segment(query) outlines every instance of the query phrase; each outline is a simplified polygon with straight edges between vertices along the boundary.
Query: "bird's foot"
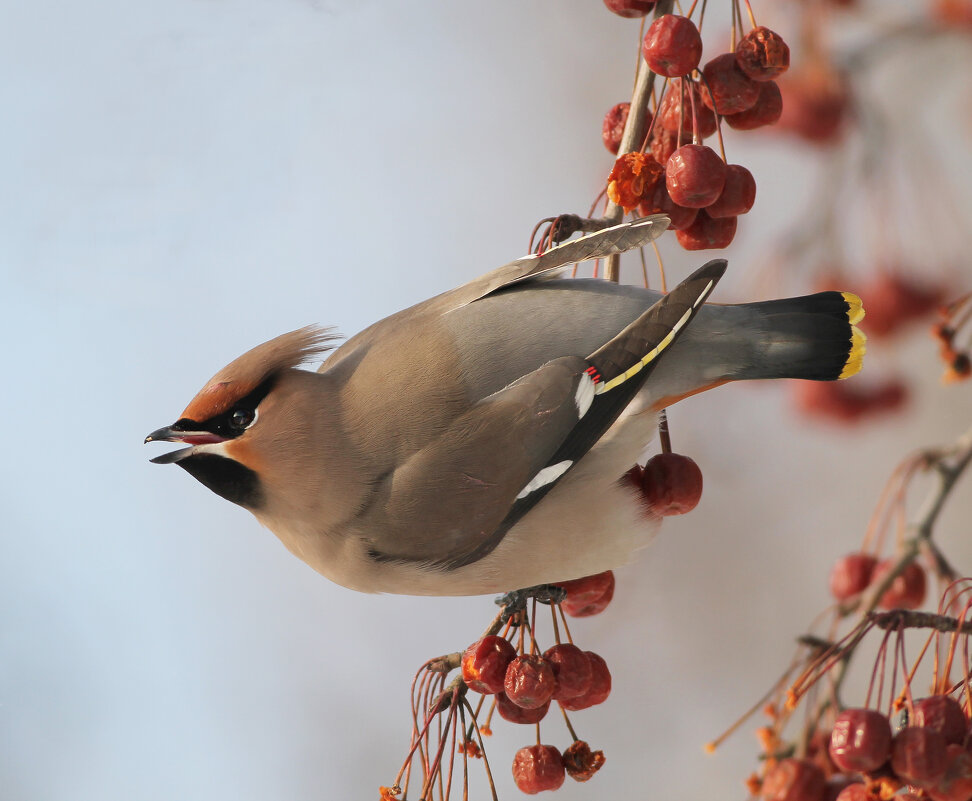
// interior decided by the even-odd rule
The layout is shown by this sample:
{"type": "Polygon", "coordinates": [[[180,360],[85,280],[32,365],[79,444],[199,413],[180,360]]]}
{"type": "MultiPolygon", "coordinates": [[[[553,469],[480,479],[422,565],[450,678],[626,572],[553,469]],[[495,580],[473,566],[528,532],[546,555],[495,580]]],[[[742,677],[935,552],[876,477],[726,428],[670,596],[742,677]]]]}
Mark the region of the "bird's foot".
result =
{"type": "Polygon", "coordinates": [[[502,607],[501,619],[504,623],[526,608],[527,601],[532,598],[544,604],[553,604],[562,602],[566,596],[566,590],[556,585],[548,584],[542,584],[505,593],[495,599],[495,603],[502,607]]]}

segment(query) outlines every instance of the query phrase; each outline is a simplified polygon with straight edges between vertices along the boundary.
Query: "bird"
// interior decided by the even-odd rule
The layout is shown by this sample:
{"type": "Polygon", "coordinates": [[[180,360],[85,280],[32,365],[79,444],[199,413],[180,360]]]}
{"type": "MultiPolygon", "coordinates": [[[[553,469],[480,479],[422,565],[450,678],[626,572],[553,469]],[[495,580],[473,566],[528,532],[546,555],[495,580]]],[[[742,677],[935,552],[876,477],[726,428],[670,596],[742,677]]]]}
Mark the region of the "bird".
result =
{"type": "Polygon", "coordinates": [[[521,258],[373,324],[337,347],[334,330],[312,325],[281,335],[248,351],[215,374],[194,397],[175,423],[152,432],[144,441],[179,442],[186,446],[150,460],[179,466],[213,492],[253,513],[295,555],[335,583],[361,592],[443,596],[480,595],[564,581],[619,567],[650,541],[660,522],[646,511],[634,485],[620,480],[654,437],[659,411],[686,397],[737,380],[795,378],[827,381],[847,378],[861,369],[866,339],[856,325],[865,314],[858,296],[835,291],[785,299],[731,305],[706,302],[728,266],[726,260],[710,260],[668,293],[596,279],[563,277],[566,266],[642,247],[668,228],[667,217],[655,215],[611,226],[521,258]],[[302,366],[323,359],[316,372],[302,366]]]}

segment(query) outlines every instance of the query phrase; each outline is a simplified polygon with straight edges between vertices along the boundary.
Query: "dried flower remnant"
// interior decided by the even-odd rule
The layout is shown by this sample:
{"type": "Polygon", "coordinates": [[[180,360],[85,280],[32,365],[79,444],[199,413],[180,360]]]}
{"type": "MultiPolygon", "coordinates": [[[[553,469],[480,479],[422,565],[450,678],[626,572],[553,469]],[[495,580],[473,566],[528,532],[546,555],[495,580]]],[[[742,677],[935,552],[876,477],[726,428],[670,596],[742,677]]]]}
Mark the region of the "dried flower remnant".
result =
{"type": "Polygon", "coordinates": [[[608,178],[607,194],[610,200],[629,212],[636,209],[644,196],[663,175],[664,171],[660,164],[649,154],[636,152],[624,154],[617,160],[608,178]]]}

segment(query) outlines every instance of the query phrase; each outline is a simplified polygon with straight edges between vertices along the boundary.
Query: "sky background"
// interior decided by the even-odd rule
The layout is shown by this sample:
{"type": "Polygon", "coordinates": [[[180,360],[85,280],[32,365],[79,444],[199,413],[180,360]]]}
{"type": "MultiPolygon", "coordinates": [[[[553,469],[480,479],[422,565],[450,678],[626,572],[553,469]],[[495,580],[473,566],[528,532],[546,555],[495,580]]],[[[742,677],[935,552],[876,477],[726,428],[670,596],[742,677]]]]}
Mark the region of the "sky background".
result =
{"type": "MultiPolygon", "coordinates": [[[[0,2],[0,331],[3,347],[0,567],[0,797],[13,801],[369,799],[394,778],[409,736],[408,684],[418,664],[472,642],[494,614],[489,598],[427,599],[360,595],[331,584],[294,558],[244,511],[217,498],[179,470],[150,465],[144,435],[173,420],[210,375],[241,352],[280,333],[317,321],[350,336],[375,320],[524,254],[533,223],[561,211],[585,211],[612,163],[600,141],[600,116],[630,93],[638,24],[613,17],[596,1],[500,0],[491,3],[262,0],[0,2]]],[[[950,442],[969,425],[969,386],[942,388],[932,340],[920,335],[874,360],[912,376],[916,394],[907,414],[851,430],[811,424],[792,410],[785,387],[729,387],[689,400],[670,412],[675,448],[696,458],[706,478],[704,499],[692,515],[667,521],[657,541],[619,574],[616,600],[603,615],[574,625],[575,640],[605,657],[615,677],[609,703],[575,717],[581,736],[607,752],[607,766],[590,784],[565,787],[559,799],[624,797],[630,789],[651,787],[650,797],[743,797],[742,780],[755,766],[755,741],[745,732],[713,757],[701,749],[769,686],[788,661],[793,639],[826,603],[826,576],[836,556],[856,548],[889,469],[914,447],[950,442]]],[[[760,194],[729,255],[731,273],[715,300],[756,299],[753,276],[780,227],[801,215],[820,156],[805,147],[756,136],[728,140],[730,159],[751,166],[760,194]]],[[[967,479],[941,520],[942,546],[958,566],[972,566],[967,479]]],[[[532,734],[499,724],[489,748],[503,798],[515,798],[507,765],[532,734]]],[[[967,133],[945,142],[955,175],[970,167],[967,133]]],[[[666,247],[673,278],[709,257],[666,247]]],[[[921,253],[922,221],[896,219],[890,225],[907,229],[921,253]]],[[[544,740],[567,745],[562,725],[551,719],[544,740]]],[[[956,214],[968,221],[968,198],[959,196],[956,214]]]]}

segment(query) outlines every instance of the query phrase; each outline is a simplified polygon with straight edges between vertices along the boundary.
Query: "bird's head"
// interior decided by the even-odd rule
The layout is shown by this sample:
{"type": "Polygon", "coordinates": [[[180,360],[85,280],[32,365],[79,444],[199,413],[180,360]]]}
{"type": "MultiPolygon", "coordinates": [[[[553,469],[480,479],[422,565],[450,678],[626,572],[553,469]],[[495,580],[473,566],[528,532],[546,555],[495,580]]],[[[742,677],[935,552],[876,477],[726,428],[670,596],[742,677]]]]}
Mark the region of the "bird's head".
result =
{"type": "Polygon", "coordinates": [[[318,327],[310,326],[277,337],[250,350],[219,371],[192,400],[175,423],[152,432],[144,441],[182,442],[189,446],[156,457],[150,461],[160,464],[176,463],[219,496],[253,511],[261,510],[266,500],[267,472],[280,464],[278,450],[293,447],[301,432],[292,430],[299,424],[295,401],[303,394],[302,379],[314,376],[296,368],[301,364],[329,350],[336,335],[318,327]]]}

